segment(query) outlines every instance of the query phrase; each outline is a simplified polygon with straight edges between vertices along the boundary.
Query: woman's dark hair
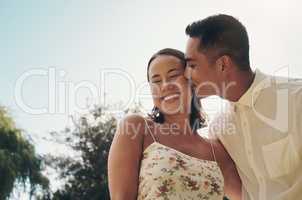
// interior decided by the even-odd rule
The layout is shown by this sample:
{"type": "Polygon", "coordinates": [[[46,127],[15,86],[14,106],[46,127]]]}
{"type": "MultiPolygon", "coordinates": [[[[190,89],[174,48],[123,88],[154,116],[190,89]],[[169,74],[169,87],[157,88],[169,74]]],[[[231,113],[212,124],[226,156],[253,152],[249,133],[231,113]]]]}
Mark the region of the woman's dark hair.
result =
{"type": "MultiPolygon", "coordinates": [[[[192,89],[191,110],[189,118],[190,122],[190,126],[194,133],[197,129],[198,129],[206,126],[206,122],[205,118],[201,114],[201,106],[200,102],[197,97],[194,90],[192,89]]],[[[150,59],[148,63],[147,70],[147,79],[149,83],[149,71],[150,65],[153,60],[159,56],[164,55],[173,56],[179,59],[181,63],[184,68],[186,67],[186,62],[184,53],[178,50],[170,48],[166,48],[159,51],[153,55],[150,59]]],[[[164,123],[164,116],[157,107],[154,107],[149,115],[154,122],[159,123],[164,123]]]]}

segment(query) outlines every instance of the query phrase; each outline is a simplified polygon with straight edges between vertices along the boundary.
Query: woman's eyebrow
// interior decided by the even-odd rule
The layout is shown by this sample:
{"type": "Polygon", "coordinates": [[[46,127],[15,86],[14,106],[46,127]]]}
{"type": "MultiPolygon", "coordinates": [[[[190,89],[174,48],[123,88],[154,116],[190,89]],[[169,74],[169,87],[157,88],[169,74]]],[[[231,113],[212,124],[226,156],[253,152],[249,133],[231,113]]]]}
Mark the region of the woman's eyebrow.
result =
{"type": "Polygon", "coordinates": [[[159,77],[159,75],[157,74],[154,75],[150,78],[153,79],[159,77]]]}
{"type": "MultiPolygon", "coordinates": [[[[171,68],[173,69],[168,70],[167,74],[168,74],[175,71],[180,71],[180,69],[175,68],[171,68]]],[[[155,74],[151,76],[151,79],[157,78],[161,76],[159,74],[155,74]]]]}
{"type": "Polygon", "coordinates": [[[166,73],[170,73],[174,71],[179,71],[179,69],[175,68],[173,68],[167,71],[169,72],[166,73]]]}

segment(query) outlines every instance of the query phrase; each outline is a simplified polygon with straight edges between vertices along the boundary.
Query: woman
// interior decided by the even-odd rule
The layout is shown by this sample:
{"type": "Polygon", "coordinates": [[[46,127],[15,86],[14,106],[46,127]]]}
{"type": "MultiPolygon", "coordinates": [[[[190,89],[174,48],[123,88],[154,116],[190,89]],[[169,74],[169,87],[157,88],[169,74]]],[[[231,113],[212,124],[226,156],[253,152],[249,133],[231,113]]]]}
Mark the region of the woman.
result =
{"type": "Polygon", "coordinates": [[[112,200],[141,200],[162,199],[166,200],[193,199],[222,200],[224,195],[233,200],[241,199],[241,182],[233,162],[221,144],[217,141],[210,141],[198,135],[196,130],[204,125],[204,120],[200,114],[200,104],[196,100],[189,83],[184,77],[185,59],[183,52],[172,49],[163,49],[155,54],[149,61],[147,71],[147,78],[150,84],[154,105],[150,119],[137,115],[128,116],[121,121],[112,143],[108,160],[109,187],[112,200]]]}

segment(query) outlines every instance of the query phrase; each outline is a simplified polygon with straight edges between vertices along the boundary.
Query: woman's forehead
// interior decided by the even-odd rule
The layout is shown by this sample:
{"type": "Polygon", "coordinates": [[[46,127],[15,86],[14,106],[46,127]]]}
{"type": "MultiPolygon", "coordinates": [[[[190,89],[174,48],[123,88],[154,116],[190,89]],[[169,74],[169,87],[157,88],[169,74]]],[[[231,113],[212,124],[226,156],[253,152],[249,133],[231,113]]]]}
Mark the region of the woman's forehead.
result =
{"type": "Polygon", "coordinates": [[[150,77],[154,74],[162,73],[166,73],[172,69],[183,70],[184,70],[184,67],[181,62],[180,59],[174,56],[166,55],[161,55],[157,57],[151,62],[149,69],[149,73],[150,77]]]}

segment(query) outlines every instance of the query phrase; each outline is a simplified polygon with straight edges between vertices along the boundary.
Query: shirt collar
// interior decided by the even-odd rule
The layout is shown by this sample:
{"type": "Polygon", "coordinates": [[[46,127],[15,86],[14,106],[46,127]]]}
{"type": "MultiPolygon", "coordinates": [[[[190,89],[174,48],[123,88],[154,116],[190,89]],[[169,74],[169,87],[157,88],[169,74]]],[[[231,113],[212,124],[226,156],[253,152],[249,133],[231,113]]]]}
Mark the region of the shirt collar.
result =
{"type": "Polygon", "coordinates": [[[253,81],[251,85],[248,89],[240,98],[237,102],[232,102],[230,103],[234,105],[238,105],[238,104],[250,107],[253,107],[260,93],[260,91],[263,87],[262,86],[263,84],[263,80],[267,79],[269,77],[265,74],[263,74],[260,70],[256,69],[255,72],[255,76],[253,81]]]}

